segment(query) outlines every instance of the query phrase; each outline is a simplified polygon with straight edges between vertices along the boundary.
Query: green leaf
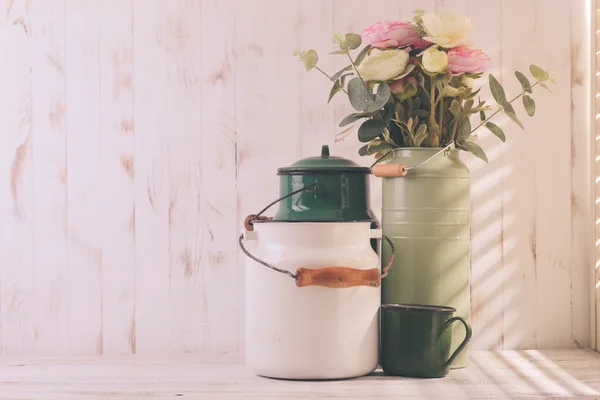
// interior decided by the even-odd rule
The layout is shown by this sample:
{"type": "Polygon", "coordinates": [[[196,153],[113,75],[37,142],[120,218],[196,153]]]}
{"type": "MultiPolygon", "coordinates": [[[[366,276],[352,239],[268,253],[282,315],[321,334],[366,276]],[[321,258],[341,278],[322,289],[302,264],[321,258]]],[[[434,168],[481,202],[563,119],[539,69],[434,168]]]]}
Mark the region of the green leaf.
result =
{"type": "Polygon", "coordinates": [[[419,74],[417,76],[417,80],[420,87],[424,89],[425,89],[425,79],[423,75],[419,74]]]}
{"type": "Polygon", "coordinates": [[[507,140],[503,131],[500,127],[495,124],[491,122],[487,122],[484,126],[490,130],[490,131],[504,142],[507,140]]]}
{"type": "Polygon", "coordinates": [[[358,131],[358,137],[360,142],[368,142],[382,134],[385,127],[382,121],[373,119],[369,119],[363,123],[360,127],[358,131]]]}
{"type": "Polygon", "coordinates": [[[351,50],[358,48],[361,45],[362,41],[361,36],[357,34],[351,33],[347,33],[345,36],[345,40],[351,50]]]}
{"type": "Polygon", "coordinates": [[[455,118],[457,118],[461,115],[462,111],[462,109],[459,102],[457,100],[453,100],[449,108],[450,111],[455,118]]]}
{"type": "Polygon", "coordinates": [[[345,53],[348,53],[350,49],[350,48],[349,44],[345,41],[342,41],[339,45],[341,51],[345,53]]]}
{"type": "Polygon", "coordinates": [[[344,72],[348,71],[352,69],[352,65],[348,65],[334,74],[330,79],[332,82],[338,80],[344,72]]]}
{"type": "Polygon", "coordinates": [[[465,142],[460,144],[460,145],[464,150],[468,151],[477,157],[481,159],[487,163],[489,162],[487,157],[485,153],[481,147],[475,143],[469,141],[465,141],[465,142]]]}
{"type": "Polygon", "coordinates": [[[389,130],[386,127],[383,132],[384,140],[395,147],[397,147],[397,145],[391,137],[390,134],[389,130]]]}
{"type": "Polygon", "coordinates": [[[373,116],[373,113],[370,113],[367,112],[363,113],[354,113],[347,116],[340,121],[339,126],[339,127],[343,127],[347,125],[360,119],[373,116]]]}
{"type": "Polygon", "coordinates": [[[371,45],[368,45],[364,47],[357,56],[354,62],[355,66],[359,66],[366,56],[368,52],[371,48],[371,45]]]}
{"type": "Polygon", "coordinates": [[[329,55],[334,55],[347,54],[348,52],[349,51],[337,50],[336,51],[330,52],[329,55]]]}
{"type": "Polygon", "coordinates": [[[460,92],[459,89],[453,87],[449,85],[445,86],[444,86],[442,90],[442,96],[447,97],[455,97],[459,96],[460,92]]]}
{"type": "Polygon", "coordinates": [[[504,105],[507,102],[505,93],[503,88],[499,82],[497,80],[491,73],[489,76],[489,83],[490,87],[493,97],[500,106],[504,105]]]}
{"type": "Polygon", "coordinates": [[[366,144],[360,148],[358,152],[360,156],[365,156],[374,154],[375,152],[370,150],[368,144],[366,144]]]}
{"type": "Polygon", "coordinates": [[[484,111],[483,110],[479,112],[480,116],[480,119],[482,122],[485,121],[486,117],[486,115],[484,111]]]}
{"type": "Polygon", "coordinates": [[[550,78],[549,74],[546,71],[539,67],[535,65],[530,65],[529,69],[531,73],[538,81],[543,82],[549,80],[550,78]]]}
{"type": "Polygon", "coordinates": [[[465,100],[474,99],[475,96],[480,92],[481,88],[478,89],[478,90],[469,94],[465,96],[464,97],[465,100]]]}
{"type": "Polygon", "coordinates": [[[345,85],[345,81],[348,76],[353,76],[353,74],[351,73],[347,74],[345,74],[340,77],[341,87],[343,88],[345,85]]]}
{"type": "Polygon", "coordinates": [[[348,82],[348,94],[349,100],[353,108],[357,111],[365,111],[370,107],[373,102],[371,95],[359,77],[355,77],[348,82]]]}
{"type": "Polygon", "coordinates": [[[428,110],[418,109],[414,111],[415,115],[421,118],[425,118],[429,117],[430,113],[428,110]]]}
{"type": "Polygon", "coordinates": [[[385,152],[395,147],[391,145],[392,144],[386,142],[379,139],[374,139],[367,145],[369,150],[369,151],[378,152],[385,152]]]}
{"type": "Polygon", "coordinates": [[[459,119],[457,132],[457,136],[459,141],[465,140],[470,136],[471,132],[471,128],[470,119],[467,117],[463,117],[459,119]]]}
{"type": "Polygon", "coordinates": [[[549,89],[549,88],[545,83],[540,81],[539,83],[541,87],[542,87],[547,90],[551,93],[553,92],[549,89]]]}
{"type": "Polygon", "coordinates": [[[464,110],[468,112],[473,106],[474,104],[474,100],[470,99],[465,102],[463,106],[464,110]]]}
{"type": "Polygon", "coordinates": [[[422,124],[417,131],[414,140],[414,145],[419,148],[421,144],[424,139],[427,138],[427,128],[426,124],[422,124]]]}
{"type": "Polygon", "coordinates": [[[318,60],[318,56],[316,51],[311,49],[307,51],[304,57],[304,64],[307,71],[311,70],[312,69],[316,66],[318,60]]]}
{"type": "Polygon", "coordinates": [[[510,103],[505,103],[504,106],[504,113],[520,127],[524,130],[524,126],[518,118],[516,114],[514,109],[510,103]]]}
{"type": "Polygon", "coordinates": [[[341,90],[340,82],[336,80],[331,89],[329,95],[328,99],[328,103],[330,102],[335,95],[335,94],[341,90]]]}
{"type": "Polygon", "coordinates": [[[518,71],[515,71],[515,74],[520,83],[522,87],[522,88],[525,92],[532,93],[532,90],[531,85],[527,77],[522,73],[518,71]]]}
{"type": "Polygon", "coordinates": [[[390,88],[388,84],[384,82],[379,84],[376,96],[375,97],[375,101],[367,108],[366,112],[373,112],[379,110],[385,106],[389,99],[391,94],[390,88]]]}
{"type": "Polygon", "coordinates": [[[535,113],[535,103],[533,99],[531,97],[527,95],[523,95],[523,104],[526,111],[529,117],[533,117],[535,113]]]}

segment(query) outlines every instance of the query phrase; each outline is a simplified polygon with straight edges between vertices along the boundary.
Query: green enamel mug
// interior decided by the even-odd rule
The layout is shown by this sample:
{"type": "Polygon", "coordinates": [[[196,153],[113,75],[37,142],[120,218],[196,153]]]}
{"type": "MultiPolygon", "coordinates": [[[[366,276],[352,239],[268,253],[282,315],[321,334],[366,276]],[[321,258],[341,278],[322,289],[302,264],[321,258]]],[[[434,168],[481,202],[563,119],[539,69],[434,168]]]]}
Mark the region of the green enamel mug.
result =
{"type": "Polygon", "coordinates": [[[381,362],[384,373],[391,375],[425,378],[434,378],[446,376],[452,363],[471,339],[472,334],[471,327],[463,318],[453,315],[457,309],[450,307],[427,305],[397,304],[382,305],[382,331],[381,362]],[[452,355],[450,353],[452,334],[450,327],[455,321],[463,324],[466,331],[465,338],[452,355]]]}

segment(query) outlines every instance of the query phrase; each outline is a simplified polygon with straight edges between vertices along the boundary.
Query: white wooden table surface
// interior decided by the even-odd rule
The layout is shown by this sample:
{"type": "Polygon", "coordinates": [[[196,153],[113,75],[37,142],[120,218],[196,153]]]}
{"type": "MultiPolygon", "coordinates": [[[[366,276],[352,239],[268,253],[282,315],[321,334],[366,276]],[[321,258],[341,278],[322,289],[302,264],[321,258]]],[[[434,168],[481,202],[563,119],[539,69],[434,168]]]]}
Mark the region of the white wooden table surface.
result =
{"type": "Polygon", "coordinates": [[[379,370],[371,376],[351,380],[318,382],[298,382],[267,379],[255,376],[245,368],[239,360],[208,361],[189,356],[172,359],[149,359],[136,356],[113,358],[106,356],[97,358],[28,360],[4,357],[0,358],[0,399],[20,400],[25,399],[83,399],[87,400],[110,399],[305,399],[451,399],[475,398],[488,399],[551,398],[600,399],[600,355],[590,350],[530,350],[532,351],[472,352],[470,367],[452,372],[447,378],[426,380],[384,376],[379,370]]]}

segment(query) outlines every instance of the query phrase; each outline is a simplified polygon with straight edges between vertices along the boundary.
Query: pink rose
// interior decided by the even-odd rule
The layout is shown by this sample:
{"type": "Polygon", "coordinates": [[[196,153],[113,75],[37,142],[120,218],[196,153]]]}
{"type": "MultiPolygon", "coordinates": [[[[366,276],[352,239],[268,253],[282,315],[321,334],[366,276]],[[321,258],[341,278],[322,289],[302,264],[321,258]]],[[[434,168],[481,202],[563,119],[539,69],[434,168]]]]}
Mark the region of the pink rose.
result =
{"type": "Polygon", "coordinates": [[[369,44],[375,48],[381,49],[397,47],[405,47],[411,45],[417,48],[422,48],[427,47],[430,43],[422,39],[415,30],[413,24],[409,22],[395,22],[383,21],[374,24],[366,28],[362,34],[362,39],[364,43],[369,44]]]}
{"type": "Polygon", "coordinates": [[[459,75],[465,73],[479,73],[483,72],[490,67],[490,60],[486,53],[480,50],[463,46],[459,46],[448,51],[448,66],[447,70],[455,75],[459,75]]]}

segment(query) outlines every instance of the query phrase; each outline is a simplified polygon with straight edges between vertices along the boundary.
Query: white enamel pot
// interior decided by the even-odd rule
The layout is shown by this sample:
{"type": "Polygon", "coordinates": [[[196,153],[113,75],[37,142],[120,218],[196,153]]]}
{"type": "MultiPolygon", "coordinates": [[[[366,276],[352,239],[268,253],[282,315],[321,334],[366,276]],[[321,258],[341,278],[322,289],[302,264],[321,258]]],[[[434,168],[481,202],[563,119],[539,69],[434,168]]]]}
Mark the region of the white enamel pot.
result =
{"type": "Polygon", "coordinates": [[[381,238],[381,231],[371,229],[371,222],[295,222],[263,221],[254,219],[251,232],[246,231],[240,238],[240,245],[247,256],[245,272],[246,363],[253,372],[262,376],[290,379],[330,379],[356,377],[371,373],[378,366],[380,283],[391,263],[381,273],[379,258],[370,245],[371,238],[381,238]]]}

